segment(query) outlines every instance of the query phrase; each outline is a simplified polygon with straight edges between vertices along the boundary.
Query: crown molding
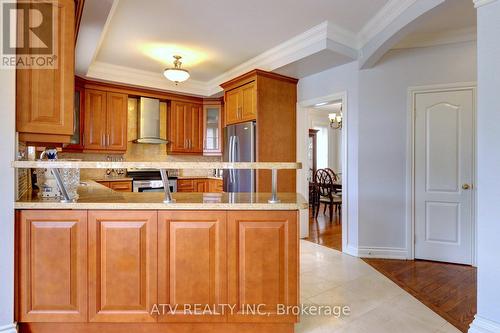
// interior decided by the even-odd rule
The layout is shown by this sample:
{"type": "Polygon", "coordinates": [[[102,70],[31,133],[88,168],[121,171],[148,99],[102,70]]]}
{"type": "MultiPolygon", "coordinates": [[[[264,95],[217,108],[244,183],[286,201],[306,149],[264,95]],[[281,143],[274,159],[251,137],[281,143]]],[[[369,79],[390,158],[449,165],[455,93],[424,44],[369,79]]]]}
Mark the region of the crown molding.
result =
{"type": "Polygon", "coordinates": [[[406,10],[418,0],[390,0],[367,22],[358,34],[357,38],[358,40],[358,48],[361,48],[365,45],[371,40],[379,33],[383,30],[406,10]]]}
{"type": "Polygon", "coordinates": [[[496,0],[473,0],[475,8],[478,8],[492,3],[498,1],[496,0]]]}
{"type": "Polygon", "coordinates": [[[436,33],[423,33],[414,35],[395,45],[392,49],[405,49],[409,48],[430,47],[434,46],[458,43],[474,41],[477,40],[477,36],[475,27],[471,27],[469,28],[452,30],[436,33]]]}
{"type": "Polygon", "coordinates": [[[209,96],[209,88],[206,82],[199,81],[190,79],[190,80],[177,84],[166,79],[161,72],[155,72],[140,70],[98,61],[95,61],[90,67],[85,77],[89,79],[95,79],[104,81],[122,83],[142,87],[147,87],[162,90],[182,93],[186,93],[199,96],[209,96]]]}
{"type": "Polygon", "coordinates": [[[335,50],[355,60],[357,56],[356,41],[356,35],[329,22],[326,21],[294,37],[229,70],[213,79],[205,82],[191,79],[177,85],[165,79],[161,73],[140,70],[98,61],[93,62],[85,76],[91,79],[122,83],[176,92],[181,92],[205,97],[214,95],[222,90],[220,84],[255,69],[261,69],[267,71],[271,71],[318,52],[332,47],[329,41],[334,40],[339,46],[335,50]]]}
{"type": "MultiPolygon", "coordinates": [[[[312,53],[318,52],[321,48],[323,44],[328,37],[328,27],[329,23],[326,21],[272,48],[249,60],[231,69],[209,81],[208,85],[214,89],[223,83],[254,69],[260,69],[269,71],[301,58],[312,53]]],[[[216,93],[212,89],[211,93],[216,93]]]]}

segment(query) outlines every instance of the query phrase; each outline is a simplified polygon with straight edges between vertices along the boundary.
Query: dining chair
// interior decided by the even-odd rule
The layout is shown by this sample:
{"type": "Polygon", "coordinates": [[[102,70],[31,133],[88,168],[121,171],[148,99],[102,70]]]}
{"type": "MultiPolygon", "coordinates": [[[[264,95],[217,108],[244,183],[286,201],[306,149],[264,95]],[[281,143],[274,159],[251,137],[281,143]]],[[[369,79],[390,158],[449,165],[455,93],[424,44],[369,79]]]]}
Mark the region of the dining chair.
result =
{"type": "Polygon", "coordinates": [[[337,213],[341,214],[342,197],[335,193],[334,185],[334,181],[332,177],[331,173],[324,169],[318,169],[315,175],[315,180],[316,186],[319,196],[319,200],[317,209],[315,211],[315,219],[318,216],[320,203],[324,203],[324,215],[326,212],[326,206],[330,207],[329,208],[330,222],[333,218],[333,212],[334,206],[337,213]]]}

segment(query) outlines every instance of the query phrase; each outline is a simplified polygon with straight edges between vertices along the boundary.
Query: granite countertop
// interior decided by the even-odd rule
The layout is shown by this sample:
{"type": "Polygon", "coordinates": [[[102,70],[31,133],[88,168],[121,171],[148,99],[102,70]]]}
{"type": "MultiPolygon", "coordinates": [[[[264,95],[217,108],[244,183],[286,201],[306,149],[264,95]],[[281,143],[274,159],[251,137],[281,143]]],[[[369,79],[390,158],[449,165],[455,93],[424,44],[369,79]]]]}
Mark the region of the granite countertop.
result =
{"type": "Polygon", "coordinates": [[[35,192],[29,192],[15,202],[15,209],[99,209],[116,210],[120,209],[135,210],[251,210],[291,210],[306,209],[308,205],[302,196],[296,193],[277,193],[281,203],[271,204],[267,201],[271,197],[271,193],[173,193],[172,196],[177,202],[169,204],[163,203],[164,194],[159,192],[136,193],[132,192],[117,192],[93,181],[87,181],[85,186],[78,187],[79,200],[74,203],[62,203],[58,201],[40,199],[35,192]]]}

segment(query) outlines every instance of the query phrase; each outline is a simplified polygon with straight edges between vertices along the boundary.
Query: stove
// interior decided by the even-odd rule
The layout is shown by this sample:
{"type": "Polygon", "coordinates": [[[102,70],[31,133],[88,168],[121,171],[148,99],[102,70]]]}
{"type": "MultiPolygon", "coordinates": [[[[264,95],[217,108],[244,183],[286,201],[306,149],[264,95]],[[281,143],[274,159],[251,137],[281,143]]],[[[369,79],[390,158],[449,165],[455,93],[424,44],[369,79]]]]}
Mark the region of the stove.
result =
{"type": "MultiPolygon", "coordinates": [[[[133,192],[163,192],[164,190],[163,182],[161,179],[161,175],[159,169],[127,169],[127,175],[133,179],[132,183],[133,187],[133,192]]],[[[168,169],[167,172],[169,181],[168,181],[171,192],[177,192],[177,179],[179,171],[175,169],[168,169]]]]}

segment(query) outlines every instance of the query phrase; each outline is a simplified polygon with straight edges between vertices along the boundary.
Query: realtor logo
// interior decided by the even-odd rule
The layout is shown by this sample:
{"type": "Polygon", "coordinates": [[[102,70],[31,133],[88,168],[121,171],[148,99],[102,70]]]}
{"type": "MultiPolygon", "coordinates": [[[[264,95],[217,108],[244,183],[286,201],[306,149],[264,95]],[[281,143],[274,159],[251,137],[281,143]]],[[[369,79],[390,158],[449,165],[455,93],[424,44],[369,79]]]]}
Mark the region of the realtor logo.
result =
{"type": "Polygon", "coordinates": [[[58,8],[57,4],[50,1],[24,0],[11,1],[1,1],[2,33],[1,32],[2,44],[1,67],[6,68],[16,67],[20,69],[40,68],[47,69],[52,69],[57,67],[57,40],[57,26],[56,21],[58,8]]]}

